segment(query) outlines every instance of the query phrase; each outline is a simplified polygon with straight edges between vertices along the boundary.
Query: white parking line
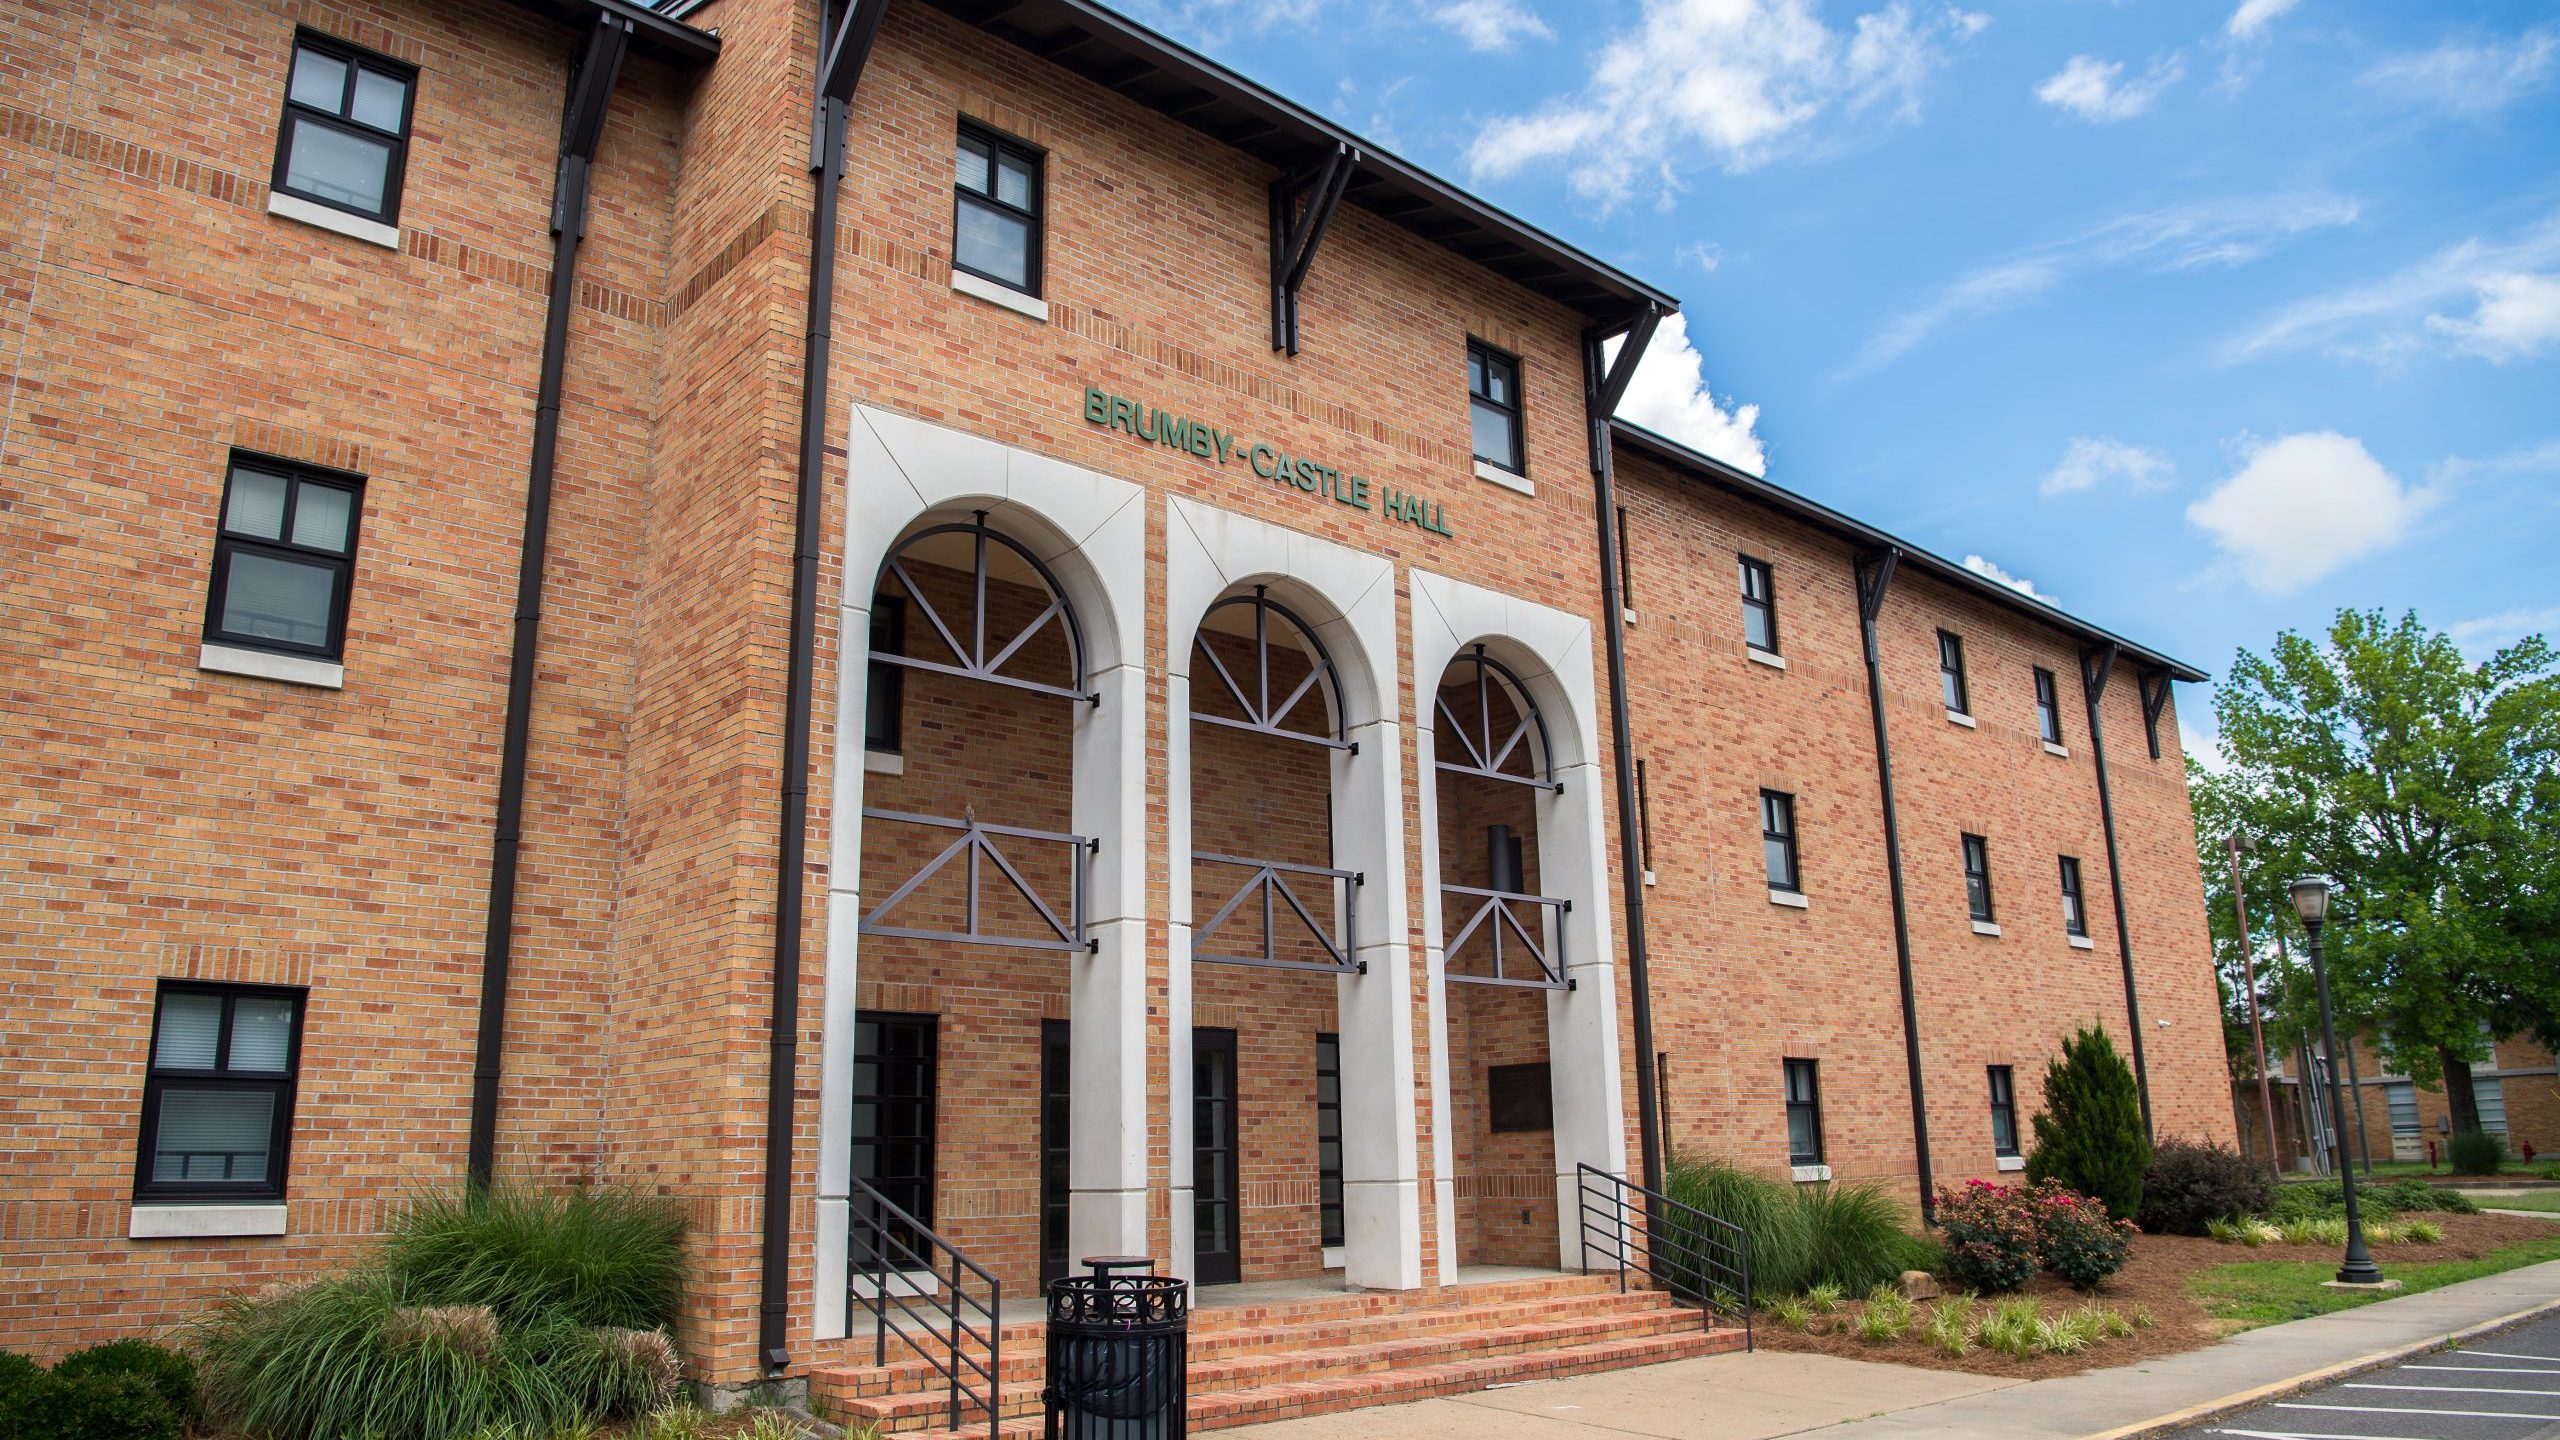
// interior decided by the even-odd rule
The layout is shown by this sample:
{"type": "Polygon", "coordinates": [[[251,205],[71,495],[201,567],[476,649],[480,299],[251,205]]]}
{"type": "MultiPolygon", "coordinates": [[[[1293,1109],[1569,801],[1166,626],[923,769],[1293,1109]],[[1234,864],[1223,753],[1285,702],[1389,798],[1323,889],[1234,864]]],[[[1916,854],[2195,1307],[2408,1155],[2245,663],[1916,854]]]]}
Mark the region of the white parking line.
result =
{"type": "Polygon", "coordinates": [[[2508,1418],[2549,1422],[2560,1421],[2560,1414],[2365,1406],[2326,1405],[2297,1402],[2278,1402],[2274,1408],[2372,1415],[2445,1416],[2477,1419],[2484,1418],[2508,1418]]]}
{"type": "Polygon", "coordinates": [[[2493,1395],[2513,1395],[2560,1398],[2560,1391],[2533,1389],[2444,1385],[2399,1385],[2372,1383],[2350,1382],[2339,1387],[2345,1389],[2406,1392],[2493,1395]]]}
{"type": "Polygon", "coordinates": [[[2422,1371],[2465,1372],[2528,1376],[2545,1375],[2560,1376],[2560,1368],[2538,1368],[2411,1364],[2403,1367],[2406,1371],[2422,1371]]]}
{"type": "Polygon", "coordinates": [[[2538,1361],[2547,1363],[2560,1358],[2550,1355],[2532,1355],[2509,1352],[2501,1352],[2464,1348],[2449,1353],[2468,1356],[2538,1361]]]}
{"type": "Polygon", "coordinates": [[[2245,1437],[2249,1440],[2432,1440],[2432,1437],[2398,1437],[2326,1432],[2271,1431],[2221,1428],[2211,1431],[2212,1434],[2245,1437]]]}

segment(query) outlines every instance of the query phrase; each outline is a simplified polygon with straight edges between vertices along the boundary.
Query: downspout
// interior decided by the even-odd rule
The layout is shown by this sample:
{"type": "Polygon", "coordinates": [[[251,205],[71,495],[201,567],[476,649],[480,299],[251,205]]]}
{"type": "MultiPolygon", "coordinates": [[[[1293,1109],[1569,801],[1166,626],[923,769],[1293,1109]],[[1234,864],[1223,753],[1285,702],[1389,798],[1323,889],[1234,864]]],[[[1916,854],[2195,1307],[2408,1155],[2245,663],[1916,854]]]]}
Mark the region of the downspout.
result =
{"type": "Polygon", "coordinates": [[[766,1373],[779,1373],[791,1363],[787,1344],[790,1218],[812,700],[838,209],[850,100],[886,9],[886,0],[856,0],[837,17],[830,2],[821,8],[823,46],[817,78],[809,167],[814,183],[785,702],[786,726],[779,822],[762,1211],[758,1353],[766,1373]]]}
{"type": "Polygon", "coordinates": [[[2148,1081],[2143,1029],[2130,942],[2100,705],[2121,649],[2112,643],[2103,648],[2082,652],[2081,668],[2100,805],[2131,1038],[2132,1056],[2147,1139],[2154,1135],[2153,1114],[2148,1081]]]}
{"type": "Polygon", "coordinates": [[[530,729],[565,360],[576,287],[576,267],[588,211],[590,173],[608,102],[633,30],[632,20],[612,13],[598,13],[573,76],[567,101],[550,222],[554,244],[531,446],[496,808],[465,1171],[471,1188],[484,1188],[492,1182],[530,729]]]}
{"type": "Polygon", "coordinates": [[[1921,1212],[1925,1224],[1935,1225],[1935,1189],[1916,1010],[1916,992],[1886,709],[1882,681],[1879,630],[1880,613],[1903,552],[1891,546],[1856,562],[1863,653],[1870,699],[1893,924],[1921,1212]]]}
{"type": "Polygon", "coordinates": [[[1587,412],[1598,524],[1598,549],[1611,709],[1613,755],[1634,1037],[1643,1183],[1648,1190],[1661,1191],[1664,1175],[1640,858],[1641,843],[1624,651],[1624,605],[1618,568],[1620,553],[1614,485],[1611,417],[1663,314],[1659,304],[1647,303],[1626,322],[1587,330],[1583,336],[1587,412]],[[1604,342],[1620,334],[1625,337],[1613,364],[1604,358],[1604,342]]]}

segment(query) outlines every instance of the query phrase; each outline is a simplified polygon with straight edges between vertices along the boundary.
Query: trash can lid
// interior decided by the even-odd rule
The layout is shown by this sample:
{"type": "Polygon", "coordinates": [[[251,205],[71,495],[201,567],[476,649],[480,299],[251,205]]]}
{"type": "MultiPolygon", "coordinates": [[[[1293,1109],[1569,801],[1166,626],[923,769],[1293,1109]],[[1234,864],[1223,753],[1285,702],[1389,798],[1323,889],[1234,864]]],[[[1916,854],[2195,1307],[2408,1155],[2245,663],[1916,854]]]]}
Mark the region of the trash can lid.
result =
{"type": "Polygon", "coordinates": [[[1147,1256],[1129,1256],[1095,1255],[1083,1257],[1080,1263],[1098,1274],[1119,1270],[1153,1270],[1154,1258],[1147,1256]]]}

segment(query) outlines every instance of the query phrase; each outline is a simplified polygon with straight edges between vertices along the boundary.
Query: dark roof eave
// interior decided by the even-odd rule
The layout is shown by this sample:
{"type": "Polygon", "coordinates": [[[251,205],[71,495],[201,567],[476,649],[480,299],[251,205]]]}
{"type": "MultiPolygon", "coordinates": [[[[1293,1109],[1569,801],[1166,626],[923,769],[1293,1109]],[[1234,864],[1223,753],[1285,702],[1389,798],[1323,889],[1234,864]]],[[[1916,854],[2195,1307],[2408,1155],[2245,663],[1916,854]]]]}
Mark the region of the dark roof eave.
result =
{"type": "Polygon", "coordinates": [[[634,0],[509,0],[515,7],[578,29],[586,28],[598,15],[612,14],[632,22],[632,46],[642,55],[687,71],[710,63],[720,54],[720,37],[655,12],[634,0]]]}
{"type": "Polygon", "coordinates": [[[1958,564],[1728,464],[1622,419],[1612,420],[1613,435],[1690,476],[1863,547],[1891,547],[1902,551],[1905,560],[1937,578],[2062,630],[2086,642],[2118,645],[2129,658],[2169,672],[2178,681],[2201,682],[2211,677],[2198,668],[2079,619],[2054,606],[2030,598],[1958,564]]]}

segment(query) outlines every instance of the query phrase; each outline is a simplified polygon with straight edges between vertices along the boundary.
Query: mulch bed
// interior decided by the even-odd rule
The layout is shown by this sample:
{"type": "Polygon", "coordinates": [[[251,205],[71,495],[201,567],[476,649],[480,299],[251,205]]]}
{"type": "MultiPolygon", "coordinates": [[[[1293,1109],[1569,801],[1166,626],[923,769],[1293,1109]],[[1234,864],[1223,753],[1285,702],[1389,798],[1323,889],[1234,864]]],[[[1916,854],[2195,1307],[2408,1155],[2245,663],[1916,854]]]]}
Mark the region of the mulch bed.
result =
{"type": "MultiPolygon", "coordinates": [[[[1870,1343],[1848,1333],[1847,1320],[1858,1308],[1852,1304],[1827,1319],[1837,1333],[1792,1332],[1761,1314],[1754,1333],[1760,1347],[2006,1377],[2047,1379],[2202,1348],[2243,1327],[2210,1316],[2188,1291],[2187,1279],[2199,1270],[2234,1262],[2277,1261],[2336,1262],[2342,1252],[2335,1246],[2268,1245],[2252,1248],[2201,1238],[2144,1235],[2136,1238],[2129,1264],[2088,1297],[2049,1276],[2040,1275],[2022,1292],[2040,1299],[2048,1313],[2092,1301],[2125,1314],[2147,1308],[2156,1323],[2123,1339],[2099,1340],[2077,1355],[2043,1355],[2022,1359],[1976,1346],[1954,1359],[1912,1333],[1893,1343],[1870,1343]]],[[[2435,1244],[2396,1243],[2371,1247],[2386,1271],[2394,1264],[2471,1259],[2517,1244],[2553,1238],[2552,1221],[2512,1216],[2435,1214],[2419,1217],[2439,1223],[2446,1238],[2435,1244]]]]}

